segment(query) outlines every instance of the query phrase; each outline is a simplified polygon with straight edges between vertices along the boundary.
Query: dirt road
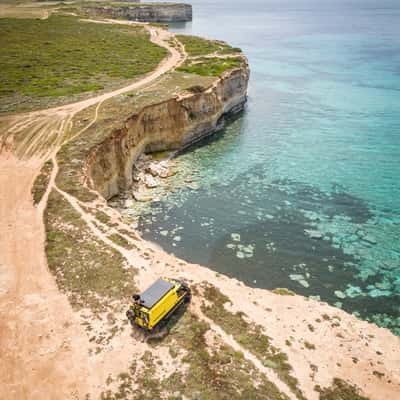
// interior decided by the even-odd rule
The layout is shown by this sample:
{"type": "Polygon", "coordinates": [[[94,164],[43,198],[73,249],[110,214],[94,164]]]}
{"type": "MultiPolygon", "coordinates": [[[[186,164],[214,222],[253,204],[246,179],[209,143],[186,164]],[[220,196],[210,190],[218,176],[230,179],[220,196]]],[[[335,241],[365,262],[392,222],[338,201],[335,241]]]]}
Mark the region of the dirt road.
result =
{"type": "MultiPolygon", "coordinates": [[[[86,393],[92,392],[89,381],[88,348],[86,336],[66,297],[60,293],[53,278],[48,269],[44,250],[45,234],[42,217],[43,207],[35,207],[32,202],[31,188],[45,158],[55,153],[63,141],[65,132],[73,116],[79,111],[118,95],[147,85],[182,62],[185,55],[168,44],[171,34],[163,30],[144,25],[149,31],[153,42],[168,49],[170,55],[153,72],[125,87],[84,101],[56,108],[0,118],[3,141],[0,156],[0,358],[0,399],[65,399],[84,398],[86,393]],[[25,136],[24,140],[13,148],[13,135],[23,132],[25,136]],[[39,150],[43,151],[41,157],[35,156],[39,150]],[[14,153],[4,150],[11,147],[14,153]]],[[[98,112],[89,124],[93,124],[98,112]]]]}

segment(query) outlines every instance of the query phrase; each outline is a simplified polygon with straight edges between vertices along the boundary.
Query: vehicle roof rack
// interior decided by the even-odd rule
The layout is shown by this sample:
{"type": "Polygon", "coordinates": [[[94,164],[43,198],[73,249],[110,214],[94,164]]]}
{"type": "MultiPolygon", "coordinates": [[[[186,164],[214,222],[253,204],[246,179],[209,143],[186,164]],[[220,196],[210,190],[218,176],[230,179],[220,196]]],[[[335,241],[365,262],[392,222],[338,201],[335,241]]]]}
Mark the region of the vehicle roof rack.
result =
{"type": "Polygon", "coordinates": [[[140,301],[141,305],[149,309],[151,308],[163,297],[176,285],[168,281],[161,279],[159,279],[155,282],[147,289],[140,295],[140,301]]]}

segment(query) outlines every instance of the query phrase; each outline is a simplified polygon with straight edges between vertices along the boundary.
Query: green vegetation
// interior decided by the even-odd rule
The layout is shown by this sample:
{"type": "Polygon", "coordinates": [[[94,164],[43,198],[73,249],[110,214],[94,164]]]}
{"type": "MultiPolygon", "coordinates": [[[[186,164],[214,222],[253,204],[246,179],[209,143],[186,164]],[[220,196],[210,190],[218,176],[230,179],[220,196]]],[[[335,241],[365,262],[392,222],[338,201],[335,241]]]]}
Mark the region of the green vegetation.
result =
{"type": "Polygon", "coordinates": [[[286,288],[277,288],[271,291],[273,292],[273,293],[278,295],[287,296],[294,296],[295,294],[294,292],[286,288]]]}
{"type": "Polygon", "coordinates": [[[177,35],[178,40],[183,44],[187,53],[191,57],[202,56],[212,54],[224,54],[241,53],[241,49],[232,47],[226,43],[222,41],[216,41],[210,40],[195,36],[185,35],[177,35]]]}
{"type": "Polygon", "coordinates": [[[251,363],[246,360],[241,352],[236,352],[229,346],[224,344],[220,338],[216,336],[212,348],[206,343],[206,335],[211,333],[209,325],[188,311],[182,316],[176,316],[174,320],[170,322],[169,335],[156,344],[154,353],[148,351],[142,356],[143,369],[138,369],[136,363],[132,364],[129,372],[118,375],[119,386],[117,392],[107,391],[100,396],[104,400],[127,399],[156,399],[160,398],[177,399],[188,398],[202,400],[252,399],[269,400],[284,400],[288,398],[278,390],[275,385],[268,381],[265,376],[259,373],[251,363]],[[172,371],[171,375],[161,380],[157,379],[156,366],[162,362],[153,354],[157,354],[157,345],[169,346],[176,358],[180,352],[183,356],[181,361],[182,371],[172,371]],[[133,383],[139,383],[138,387],[132,388],[133,383]]]}
{"type": "Polygon", "coordinates": [[[304,396],[298,387],[298,382],[296,378],[291,375],[292,368],[288,362],[287,355],[275,347],[270,342],[270,337],[264,334],[261,326],[247,322],[244,318],[245,314],[239,312],[234,314],[225,309],[224,305],[229,302],[229,298],[221,293],[215,286],[207,285],[204,291],[204,297],[212,304],[208,305],[203,304],[201,308],[203,313],[218,325],[226,332],[232,335],[237,342],[256,356],[267,368],[273,368],[278,375],[291,389],[296,395],[298,399],[304,400],[304,396]]]}
{"type": "Polygon", "coordinates": [[[100,221],[102,223],[106,225],[109,225],[111,221],[110,217],[107,214],[100,210],[97,210],[95,214],[96,219],[100,221]]]}
{"type": "Polygon", "coordinates": [[[328,388],[322,389],[318,386],[315,387],[315,390],[320,393],[319,399],[322,400],[367,400],[369,399],[359,394],[359,390],[354,386],[338,378],[334,378],[332,385],[328,388]]]}
{"type": "Polygon", "coordinates": [[[53,167],[52,160],[47,160],[44,164],[39,174],[36,178],[32,187],[31,191],[34,204],[37,205],[40,201],[45,193],[49,183],[50,177],[53,167]]]}
{"type": "Polygon", "coordinates": [[[59,288],[68,294],[71,304],[77,309],[88,307],[94,312],[101,312],[107,310],[110,306],[111,301],[116,300],[126,299],[136,291],[134,280],[135,272],[132,268],[124,269],[125,260],[117,251],[94,238],[92,233],[78,214],[72,207],[58,192],[52,191],[50,195],[45,215],[45,222],[47,237],[46,250],[49,268],[54,273],[59,288]]]}
{"type": "Polygon", "coordinates": [[[134,247],[129,241],[119,234],[118,233],[114,233],[108,236],[108,238],[112,241],[119,246],[120,246],[129,250],[133,249],[134,247]]]}
{"type": "Polygon", "coordinates": [[[199,85],[193,85],[195,86],[188,87],[186,90],[192,93],[201,93],[206,89],[203,86],[199,85]]]}
{"type": "Polygon", "coordinates": [[[305,347],[309,350],[314,350],[316,349],[315,345],[307,341],[304,342],[305,347]]]}
{"type": "Polygon", "coordinates": [[[242,59],[238,57],[239,58],[217,58],[219,57],[208,58],[204,57],[199,59],[186,61],[181,67],[177,68],[177,70],[182,72],[191,73],[203,76],[219,76],[225,71],[240,67],[242,63],[242,59]]]}
{"type": "Polygon", "coordinates": [[[53,15],[46,20],[29,19],[25,20],[15,19],[0,19],[0,63],[2,67],[0,78],[0,98],[12,96],[38,97],[49,96],[68,96],[83,92],[103,89],[110,81],[131,79],[152,71],[167,53],[165,49],[153,44],[144,28],[112,24],[100,24],[81,21],[74,17],[53,15]]]}

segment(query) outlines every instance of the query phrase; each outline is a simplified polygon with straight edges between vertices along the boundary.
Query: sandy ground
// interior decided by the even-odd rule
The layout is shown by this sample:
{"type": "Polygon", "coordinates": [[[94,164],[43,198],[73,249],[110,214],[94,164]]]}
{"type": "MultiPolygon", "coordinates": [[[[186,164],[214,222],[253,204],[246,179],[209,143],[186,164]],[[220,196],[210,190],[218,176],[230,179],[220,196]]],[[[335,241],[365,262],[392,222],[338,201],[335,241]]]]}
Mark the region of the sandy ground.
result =
{"type": "Polygon", "coordinates": [[[75,398],[78,393],[86,393],[85,373],[87,361],[85,354],[86,341],[80,331],[80,322],[74,314],[65,296],[60,294],[47,268],[44,250],[44,229],[41,211],[33,206],[30,193],[30,188],[41,165],[41,160],[37,159],[22,162],[10,155],[2,154],[0,158],[0,278],[1,282],[0,301],[0,360],[0,399],[11,399],[75,398]]]}
{"type": "MultiPolygon", "coordinates": [[[[38,207],[33,206],[30,192],[32,184],[45,158],[28,156],[52,137],[52,146],[45,156],[54,155],[74,114],[88,106],[99,105],[89,126],[94,122],[102,102],[111,97],[146,85],[181,62],[184,57],[180,52],[168,46],[169,33],[148,26],[154,42],[170,49],[171,56],[149,75],[125,88],[81,102],[48,110],[9,117],[1,127],[10,133],[0,156],[0,322],[0,399],[81,399],[89,392],[95,399],[104,388],[104,383],[108,375],[126,371],[132,357],[138,358],[149,346],[132,336],[128,327],[116,336],[100,355],[89,356],[90,344],[82,325],[83,315],[73,312],[66,297],[60,293],[47,267],[44,249],[45,234],[42,219],[49,189],[55,188],[55,169],[46,195],[38,207]],[[21,157],[17,158],[4,149],[12,147],[12,134],[21,130],[28,132],[33,137],[18,149],[14,149],[21,157]]],[[[139,250],[125,250],[110,241],[92,222],[91,216],[86,214],[74,198],[63,192],[59,191],[81,215],[94,235],[121,253],[130,265],[139,269],[138,286],[143,289],[160,276],[179,277],[194,283],[210,281],[232,299],[231,311],[244,311],[250,320],[263,325],[266,333],[273,338],[273,344],[285,351],[307,398],[313,400],[319,397],[313,389],[316,384],[327,387],[334,377],[345,379],[358,386],[371,399],[397,399],[400,393],[400,340],[388,331],[359,320],[336,308],[297,296],[280,296],[264,290],[252,289],[233,279],[218,275],[206,268],[181,262],[150,243],[140,240],[135,242],[139,250]],[[305,348],[305,340],[315,345],[315,351],[305,348]],[[373,374],[373,370],[385,374],[380,378],[373,374]],[[334,315],[339,326],[331,326],[334,315]],[[151,257],[143,257],[143,253],[150,250],[151,257]],[[285,343],[287,339],[293,344],[289,348],[285,343]],[[322,314],[327,314],[330,319],[323,319],[322,314]]],[[[255,357],[239,345],[230,334],[208,320],[201,312],[200,299],[194,298],[190,308],[198,317],[210,322],[214,334],[237,350],[242,351],[247,359],[292,398],[289,388],[283,383],[255,357]]],[[[115,211],[107,208],[104,201],[104,209],[115,221],[119,218],[115,211]]],[[[166,351],[161,351],[160,356],[167,364],[171,362],[166,351]]],[[[114,317],[122,321],[125,317],[122,313],[114,317]]],[[[98,321],[98,329],[103,329],[102,322],[98,321]]]]}
{"type": "Polygon", "coordinates": [[[43,221],[43,212],[47,198],[43,199],[39,207],[34,207],[31,196],[31,187],[45,159],[57,151],[72,118],[76,113],[98,103],[94,118],[85,129],[95,122],[99,106],[107,99],[145,86],[183,62],[185,55],[167,44],[172,35],[166,31],[142,24],[150,33],[153,42],[168,49],[170,54],[153,72],[125,87],[81,102],[51,109],[0,118],[3,140],[0,149],[0,356],[0,399],[65,399],[82,398],[89,392],[94,393],[99,386],[98,381],[104,382],[107,376],[99,371],[107,357],[88,360],[88,339],[82,328],[79,316],[73,312],[66,297],[59,292],[53,278],[48,269],[44,250],[45,236],[43,221]],[[25,140],[17,146],[13,145],[13,133],[25,133],[25,140]],[[40,152],[41,158],[30,155],[40,152]]]}

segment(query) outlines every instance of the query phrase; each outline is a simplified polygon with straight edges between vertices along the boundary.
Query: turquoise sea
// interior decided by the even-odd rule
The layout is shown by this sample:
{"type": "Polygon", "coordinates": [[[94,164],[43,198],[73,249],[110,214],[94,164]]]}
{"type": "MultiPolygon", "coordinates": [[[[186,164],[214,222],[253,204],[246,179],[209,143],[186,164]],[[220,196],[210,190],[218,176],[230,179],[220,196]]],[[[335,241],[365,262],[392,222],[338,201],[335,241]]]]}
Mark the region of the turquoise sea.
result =
{"type": "Polygon", "coordinates": [[[249,59],[251,72],[247,110],[220,133],[180,155],[177,161],[192,182],[187,186],[177,179],[174,193],[164,196],[162,201],[153,203],[151,211],[142,211],[139,227],[145,237],[186,260],[207,265],[219,272],[241,279],[251,286],[265,288],[286,287],[300,294],[319,298],[400,334],[400,2],[387,0],[329,1],[193,0],[194,18],[193,23],[173,25],[171,30],[225,40],[243,49],[249,59]]]}

